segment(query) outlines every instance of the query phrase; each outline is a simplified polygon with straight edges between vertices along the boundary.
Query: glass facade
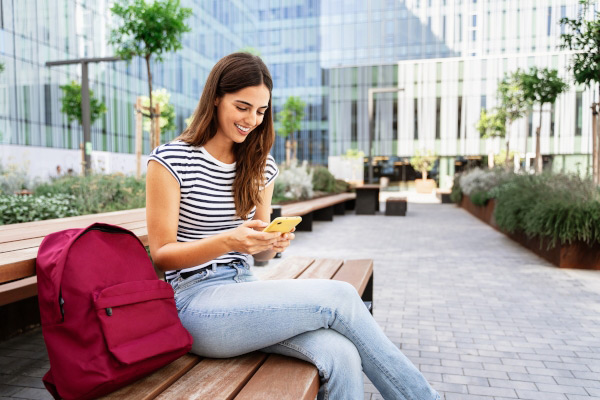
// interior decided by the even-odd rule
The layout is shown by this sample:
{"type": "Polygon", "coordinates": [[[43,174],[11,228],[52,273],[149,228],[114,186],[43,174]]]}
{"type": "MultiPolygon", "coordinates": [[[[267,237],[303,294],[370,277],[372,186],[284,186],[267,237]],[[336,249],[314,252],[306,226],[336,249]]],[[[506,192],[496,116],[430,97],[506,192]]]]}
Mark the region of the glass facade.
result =
{"type": "MultiPolygon", "coordinates": [[[[300,96],[307,104],[298,142],[298,158],[325,165],[329,155],[341,155],[351,148],[368,151],[367,90],[372,87],[400,87],[402,92],[375,95],[375,155],[409,157],[417,147],[426,147],[448,156],[487,154],[472,125],[481,108],[494,107],[496,82],[503,72],[522,66],[551,66],[565,72],[568,59],[556,50],[562,30],[557,20],[577,15],[579,0],[543,0],[528,2],[517,0],[343,0],[267,0],[260,2],[243,2],[232,0],[182,0],[182,6],[191,7],[194,14],[187,22],[193,30],[183,36],[183,49],[152,65],[153,89],[166,88],[177,113],[176,129],[163,137],[167,141],[183,130],[198,101],[208,73],[216,61],[228,53],[247,48],[256,49],[269,67],[274,79],[273,102],[275,117],[288,96],[300,96]]],[[[112,56],[114,52],[106,42],[112,25],[110,10],[112,0],[0,0],[0,60],[6,69],[0,75],[0,144],[78,149],[83,135],[77,123],[68,124],[60,103],[62,84],[81,79],[80,66],[45,67],[46,61],[112,56]]],[[[145,62],[140,58],[127,62],[90,64],[90,88],[106,105],[109,111],[92,126],[92,149],[120,153],[134,153],[135,97],[148,95],[145,62]]],[[[568,139],[588,132],[587,112],[573,121],[572,111],[590,103],[590,92],[583,90],[558,103],[546,126],[552,125],[555,148],[546,145],[548,152],[585,152],[586,139],[578,150],[568,139]]],[[[284,141],[278,138],[272,153],[279,162],[285,158],[284,141]]],[[[149,138],[145,135],[143,153],[149,153],[149,138]]]]}

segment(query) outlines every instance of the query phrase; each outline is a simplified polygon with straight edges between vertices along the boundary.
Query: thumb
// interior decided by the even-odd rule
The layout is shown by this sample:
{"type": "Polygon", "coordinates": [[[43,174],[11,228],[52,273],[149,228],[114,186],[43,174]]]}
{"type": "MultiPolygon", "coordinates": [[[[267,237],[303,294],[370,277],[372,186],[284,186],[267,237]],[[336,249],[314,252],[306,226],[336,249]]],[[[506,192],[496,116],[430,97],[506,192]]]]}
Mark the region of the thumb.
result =
{"type": "Polygon", "coordinates": [[[260,220],[249,220],[251,221],[247,221],[242,224],[244,226],[253,229],[261,229],[265,228],[268,224],[267,223],[260,220]]]}

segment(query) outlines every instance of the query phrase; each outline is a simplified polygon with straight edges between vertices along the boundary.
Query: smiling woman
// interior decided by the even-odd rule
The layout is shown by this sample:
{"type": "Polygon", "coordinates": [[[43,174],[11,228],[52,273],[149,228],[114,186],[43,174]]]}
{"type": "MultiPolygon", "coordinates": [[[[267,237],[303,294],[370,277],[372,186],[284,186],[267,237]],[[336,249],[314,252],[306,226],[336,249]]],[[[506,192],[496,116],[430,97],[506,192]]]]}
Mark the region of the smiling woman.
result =
{"type": "Polygon", "coordinates": [[[154,264],[163,271],[174,290],[179,317],[194,339],[192,352],[205,357],[232,357],[258,350],[299,358],[315,364],[322,379],[318,399],[364,399],[363,369],[386,399],[440,399],[422,375],[385,335],[366,308],[354,287],[344,282],[327,280],[258,281],[250,269],[251,255],[260,260],[271,258],[277,252],[283,252],[294,238],[294,233],[262,232],[269,220],[274,181],[278,174],[277,165],[269,153],[274,140],[271,100],[272,80],[268,70],[260,58],[246,53],[234,53],[220,60],[210,73],[192,123],[176,140],[158,147],[152,152],[148,166],[146,207],[149,245],[154,264]]]}

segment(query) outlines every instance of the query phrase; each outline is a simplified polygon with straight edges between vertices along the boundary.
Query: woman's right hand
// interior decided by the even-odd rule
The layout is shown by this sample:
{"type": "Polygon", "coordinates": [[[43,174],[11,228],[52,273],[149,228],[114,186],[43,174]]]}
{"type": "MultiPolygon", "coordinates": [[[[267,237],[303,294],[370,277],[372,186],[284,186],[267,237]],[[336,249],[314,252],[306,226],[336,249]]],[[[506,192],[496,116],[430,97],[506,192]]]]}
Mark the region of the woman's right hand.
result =
{"type": "Polygon", "coordinates": [[[249,254],[256,254],[267,250],[271,250],[277,242],[282,233],[278,232],[261,232],[268,224],[260,220],[251,220],[245,222],[240,226],[227,233],[228,237],[229,247],[234,251],[249,254]]]}

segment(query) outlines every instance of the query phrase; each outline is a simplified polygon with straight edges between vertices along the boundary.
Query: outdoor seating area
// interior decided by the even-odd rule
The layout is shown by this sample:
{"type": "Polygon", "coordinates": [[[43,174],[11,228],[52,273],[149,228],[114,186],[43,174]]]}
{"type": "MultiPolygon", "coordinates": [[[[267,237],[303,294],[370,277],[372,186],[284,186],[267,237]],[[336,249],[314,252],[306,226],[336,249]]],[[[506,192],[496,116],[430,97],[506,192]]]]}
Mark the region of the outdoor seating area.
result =
{"type": "MultiPolygon", "coordinates": [[[[424,374],[445,399],[473,399],[494,400],[503,398],[580,400],[597,396],[597,382],[600,332],[593,313],[586,305],[597,296],[600,288],[600,277],[593,271],[560,270],[551,265],[455,205],[410,203],[413,219],[391,219],[385,215],[363,216],[350,212],[336,218],[335,223],[315,220],[312,232],[298,232],[296,242],[283,257],[255,270],[260,279],[304,278],[329,277],[362,283],[354,285],[368,301],[370,266],[374,267],[372,300],[375,305],[373,315],[386,333],[424,374]],[[358,273],[345,268],[353,264],[341,260],[364,260],[358,273]],[[438,244],[421,251],[425,238],[438,244]]],[[[279,357],[253,354],[240,358],[225,367],[226,360],[200,360],[192,356],[182,358],[168,368],[147,378],[144,385],[148,390],[128,389],[114,394],[112,398],[133,398],[130,393],[138,393],[139,398],[151,398],[161,392],[160,398],[173,398],[201,386],[208,392],[228,393],[227,385],[214,378],[225,368],[227,377],[238,376],[243,382],[238,384],[239,396],[255,390],[282,390],[269,375],[274,367],[286,393],[293,386],[313,394],[316,368],[294,360],[289,366],[281,366],[279,357]],[[194,375],[203,385],[187,387],[185,383],[194,375]]],[[[41,375],[48,367],[39,328],[31,332],[0,343],[1,396],[12,398],[50,399],[41,385],[41,375]]],[[[381,398],[374,386],[366,381],[365,399],[381,398]]]]}

